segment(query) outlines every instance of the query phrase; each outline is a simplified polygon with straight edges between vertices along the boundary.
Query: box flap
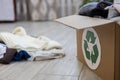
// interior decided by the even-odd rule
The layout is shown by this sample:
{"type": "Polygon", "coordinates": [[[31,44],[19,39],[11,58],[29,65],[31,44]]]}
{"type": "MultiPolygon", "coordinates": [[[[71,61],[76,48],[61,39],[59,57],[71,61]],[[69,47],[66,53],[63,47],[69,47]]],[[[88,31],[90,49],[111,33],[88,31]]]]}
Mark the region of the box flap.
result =
{"type": "Polygon", "coordinates": [[[95,18],[88,17],[84,16],[76,15],[71,15],[73,16],[69,16],[57,19],[55,21],[62,23],[73,28],[77,29],[81,29],[89,27],[97,26],[109,23],[113,22],[112,21],[103,19],[95,18]]]}
{"type": "Polygon", "coordinates": [[[120,21],[119,21],[116,23],[120,25],[120,21]]]}

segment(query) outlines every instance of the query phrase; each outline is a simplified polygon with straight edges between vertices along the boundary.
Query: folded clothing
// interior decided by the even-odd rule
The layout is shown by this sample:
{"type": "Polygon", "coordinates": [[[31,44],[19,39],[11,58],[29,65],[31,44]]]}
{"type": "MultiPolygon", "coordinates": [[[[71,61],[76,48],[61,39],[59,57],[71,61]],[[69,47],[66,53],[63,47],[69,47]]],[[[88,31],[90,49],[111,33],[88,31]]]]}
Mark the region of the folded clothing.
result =
{"type": "Polygon", "coordinates": [[[49,39],[48,41],[45,37],[43,37],[35,38],[28,35],[26,33],[23,27],[18,27],[14,29],[13,32],[14,33],[5,32],[1,32],[0,35],[0,40],[1,40],[8,46],[6,47],[22,50],[32,51],[41,50],[45,50],[43,49],[48,50],[54,48],[62,48],[60,44],[57,42],[49,39]]]}
{"type": "Polygon", "coordinates": [[[91,16],[91,11],[96,8],[96,7],[98,3],[99,2],[91,2],[89,3],[88,3],[84,5],[81,7],[80,7],[78,15],[79,14],[80,15],[87,16],[91,16]]]}
{"type": "Polygon", "coordinates": [[[110,6],[106,8],[108,8],[108,10],[109,10],[107,19],[112,19],[112,18],[120,16],[120,13],[114,8],[116,7],[110,6]]]}
{"type": "Polygon", "coordinates": [[[108,10],[105,9],[106,7],[111,5],[114,3],[106,1],[102,1],[100,2],[91,2],[84,5],[85,6],[80,7],[79,14],[80,15],[88,16],[92,17],[96,17],[107,18],[108,14],[108,10]]]}
{"type": "Polygon", "coordinates": [[[3,57],[6,52],[7,46],[5,44],[1,43],[0,44],[0,58],[4,58],[3,57]]]}
{"type": "Polygon", "coordinates": [[[65,56],[64,51],[60,49],[51,49],[53,50],[45,51],[40,51],[28,52],[28,53],[31,57],[27,60],[33,61],[44,60],[48,60],[53,59],[60,58],[65,56]]]}
{"type": "Polygon", "coordinates": [[[37,39],[27,36],[23,36],[15,35],[11,33],[6,32],[2,32],[1,34],[0,32],[0,38],[1,38],[3,42],[6,42],[4,43],[8,46],[7,47],[16,49],[20,49],[23,50],[21,49],[30,50],[43,49],[44,47],[47,43],[48,42],[42,41],[41,41],[37,39]]]}
{"type": "Polygon", "coordinates": [[[120,4],[113,4],[113,6],[119,13],[120,15],[120,4]]]}
{"type": "Polygon", "coordinates": [[[24,59],[25,60],[26,60],[31,57],[27,52],[28,51],[23,50],[19,50],[21,51],[18,51],[18,53],[14,55],[13,60],[16,61],[20,61],[24,59]]]}
{"type": "Polygon", "coordinates": [[[17,52],[17,50],[15,49],[7,48],[6,53],[5,53],[3,58],[0,59],[0,63],[7,64],[9,64],[12,60],[14,56],[17,52]]]}
{"type": "Polygon", "coordinates": [[[28,35],[27,34],[24,28],[22,27],[18,27],[14,29],[13,32],[14,33],[6,32],[1,32],[0,35],[0,40],[4,42],[8,48],[7,48],[6,52],[2,58],[0,59],[0,63],[9,64],[12,60],[17,61],[21,61],[22,59],[29,60],[43,60],[52,59],[59,58],[65,56],[64,52],[62,50],[62,46],[56,41],[50,39],[44,36],[41,36],[37,38],[33,37],[32,37],[28,35]]]}
{"type": "Polygon", "coordinates": [[[52,40],[51,40],[48,38],[44,36],[39,36],[38,39],[44,41],[48,42],[47,43],[47,44],[48,45],[44,46],[44,50],[59,49],[63,49],[62,48],[61,44],[56,41],[52,40]]]}

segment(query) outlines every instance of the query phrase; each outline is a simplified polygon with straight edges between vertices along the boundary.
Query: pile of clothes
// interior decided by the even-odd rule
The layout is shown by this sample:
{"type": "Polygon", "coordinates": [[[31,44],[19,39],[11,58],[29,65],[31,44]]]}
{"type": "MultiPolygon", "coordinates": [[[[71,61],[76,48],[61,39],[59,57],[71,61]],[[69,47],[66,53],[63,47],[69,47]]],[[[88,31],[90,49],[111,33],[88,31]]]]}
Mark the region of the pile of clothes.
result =
{"type": "Polygon", "coordinates": [[[12,61],[16,61],[27,60],[31,61],[40,60],[46,60],[51,59],[60,58],[65,56],[64,51],[63,52],[61,44],[44,36],[40,36],[37,38],[35,38],[31,36],[27,35],[27,34],[24,28],[22,27],[18,27],[14,29],[12,33],[8,32],[0,32],[0,63],[7,64],[8,64],[12,61]]]}
{"type": "MultiPolygon", "coordinates": [[[[115,18],[114,20],[113,20],[113,19],[113,18],[118,17],[120,16],[120,3],[114,3],[106,1],[103,1],[99,2],[91,2],[84,5],[80,7],[78,15],[79,14],[80,15],[92,17],[95,17],[107,19],[112,19],[114,22],[115,20],[116,22],[115,18]]],[[[119,19],[118,22],[120,19],[120,17],[119,19]]]]}

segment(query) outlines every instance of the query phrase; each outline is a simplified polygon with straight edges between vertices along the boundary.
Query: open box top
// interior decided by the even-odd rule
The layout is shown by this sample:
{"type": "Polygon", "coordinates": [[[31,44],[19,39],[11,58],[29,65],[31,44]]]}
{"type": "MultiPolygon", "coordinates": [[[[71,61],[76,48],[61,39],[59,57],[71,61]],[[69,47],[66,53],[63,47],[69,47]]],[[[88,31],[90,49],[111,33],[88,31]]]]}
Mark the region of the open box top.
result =
{"type": "Polygon", "coordinates": [[[59,22],[73,28],[78,29],[82,29],[90,27],[97,26],[109,23],[113,22],[112,21],[103,19],[95,18],[88,17],[84,16],[76,15],[71,15],[73,16],[69,16],[57,19],[55,21],[59,22]]]}

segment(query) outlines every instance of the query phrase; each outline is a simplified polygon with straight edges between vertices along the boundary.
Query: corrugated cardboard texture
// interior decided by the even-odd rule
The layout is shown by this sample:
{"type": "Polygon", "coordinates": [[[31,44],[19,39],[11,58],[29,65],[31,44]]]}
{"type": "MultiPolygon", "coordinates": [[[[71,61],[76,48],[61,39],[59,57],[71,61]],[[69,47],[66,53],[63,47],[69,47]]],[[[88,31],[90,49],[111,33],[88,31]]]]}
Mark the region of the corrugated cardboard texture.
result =
{"type": "Polygon", "coordinates": [[[115,45],[116,43],[115,50],[115,55],[116,53],[115,58],[115,80],[120,80],[120,24],[117,24],[116,22],[116,28],[115,26],[116,30],[115,28],[116,36],[115,40],[116,38],[115,45]]]}
{"type": "MultiPolygon", "coordinates": [[[[101,56],[102,54],[101,58],[101,62],[99,66],[96,70],[92,70],[99,75],[103,80],[114,80],[114,68],[115,62],[114,64],[115,49],[115,24],[113,23],[109,24],[108,24],[95,27],[93,26],[97,33],[100,41],[101,47],[101,56]]],[[[78,49],[77,47],[78,54],[77,56],[80,61],[85,64],[87,63],[85,62],[82,50],[82,36],[83,30],[77,30],[77,41],[78,41],[77,45],[78,49]]]]}
{"type": "Polygon", "coordinates": [[[71,16],[62,18],[55,20],[57,21],[68,26],[76,29],[77,35],[77,58],[83,63],[87,66],[87,65],[84,58],[82,48],[82,40],[83,30],[90,27],[94,28],[97,33],[97,35],[98,35],[101,47],[101,60],[100,64],[96,70],[92,70],[96,73],[104,80],[120,80],[120,27],[117,23],[107,20],[94,18],[86,17],[77,15],[73,15],[71,16]]]}
{"type": "Polygon", "coordinates": [[[113,21],[103,19],[93,18],[82,16],[77,15],[73,15],[71,16],[65,17],[58,19],[54,20],[56,21],[64,24],[70,27],[77,29],[81,29],[89,27],[96,26],[104,24],[110,23],[113,21]]]}

